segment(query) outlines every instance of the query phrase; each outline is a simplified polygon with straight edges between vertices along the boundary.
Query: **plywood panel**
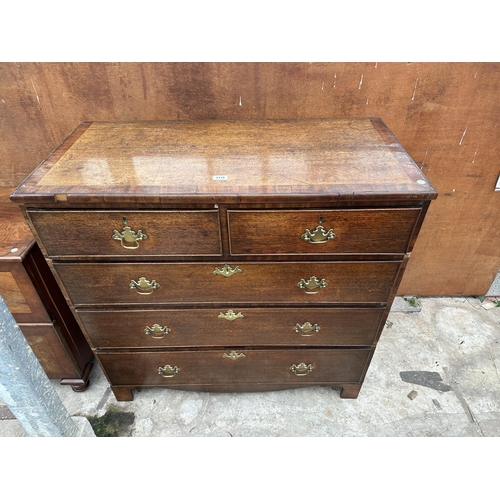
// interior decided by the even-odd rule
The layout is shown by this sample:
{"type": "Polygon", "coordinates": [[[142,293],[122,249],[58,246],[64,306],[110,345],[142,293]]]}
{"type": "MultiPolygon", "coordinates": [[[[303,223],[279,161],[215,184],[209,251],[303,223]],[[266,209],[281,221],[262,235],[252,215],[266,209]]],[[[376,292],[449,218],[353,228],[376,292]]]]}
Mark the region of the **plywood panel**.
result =
{"type": "Polygon", "coordinates": [[[425,295],[470,295],[486,293],[500,267],[500,230],[496,220],[500,203],[500,194],[493,190],[499,173],[500,63],[366,63],[4,63],[0,64],[0,185],[15,186],[82,121],[105,120],[297,118],[378,116],[382,118],[441,194],[432,204],[398,293],[425,295]]]}

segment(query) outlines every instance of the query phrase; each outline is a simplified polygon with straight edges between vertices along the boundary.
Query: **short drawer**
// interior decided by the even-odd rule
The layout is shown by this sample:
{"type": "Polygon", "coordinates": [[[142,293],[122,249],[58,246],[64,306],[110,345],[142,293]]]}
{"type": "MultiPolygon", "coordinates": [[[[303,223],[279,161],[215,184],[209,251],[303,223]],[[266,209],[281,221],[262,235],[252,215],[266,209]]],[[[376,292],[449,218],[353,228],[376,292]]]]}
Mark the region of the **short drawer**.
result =
{"type": "Polygon", "coordinates": [[[79,317],[94,348],[131,348],[202,347],[235,345],[254,346],[275,346],[279,345],[302,346],[369,346],[374,342],[385,308],[236,308],[172,310],[157,309],[133,311],[122,311],[78,310],[79,317]]]}
{"type": "Polygon", "coordinates": [[[28,214],[48,255],[53,258],[69,256],[129,257],[138,256],[185,256],[221,255],[221,240],[218,210],[190,211],[160,211],[66,210],[28,210],[28,214]]]}
{"type": "Polygon", "coordinates": [[[230,251],[232,255],[269,255],[320,254],[327,255],[342,254],[405,253],[407,248],[420,212],[419,207],[405,209],[361,209],[339,210],[228,210],[228,220],[230,251]]]}
{"type": "Polygon", "coordinates": [[[117,304],[137,305],[168,304],[228,304],[232,306],[247,304],[297,303],[311,305],[317,303],[386,303],[401,265],[398,261],[364,262],[300,262],[262,263],[248,262],[224,264],[210,263],[134,263],[130,264],[108,263],[53,263],[55,268],[74,306],[117,304]]]}
{"type": "Polygon", "coordinates": [[[99,353],[98,358],[109,380],[111,385],[140,386],[161,386],[191,384],[198,385],[248,383],[341,383],[359,383],[362,379],[364,368],[370,353],[370,349],[302,349],[280,350],[233,350],[225,350],[117,353],[99,353]]]}

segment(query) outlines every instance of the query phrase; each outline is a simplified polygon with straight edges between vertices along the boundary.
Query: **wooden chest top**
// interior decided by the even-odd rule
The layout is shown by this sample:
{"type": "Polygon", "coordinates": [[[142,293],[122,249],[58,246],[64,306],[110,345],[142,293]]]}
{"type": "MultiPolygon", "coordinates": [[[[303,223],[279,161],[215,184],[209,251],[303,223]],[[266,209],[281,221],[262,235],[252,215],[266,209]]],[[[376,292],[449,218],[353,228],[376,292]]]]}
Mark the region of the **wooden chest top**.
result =
{"type": "Polygon", "coordinates": [[[354,119],[264,120],[239,121],[94,122],[81,124],[18,188],[11,197],[14,202],[25,204],[33,203],[75,205],[81,204],[138,203],[160,204],[165,199],[196,203],[261,201],[286,203],[299,198],[314,198],[331,202],[348,200],[409,199],[434,199],[438,194],[382,121],[376,118],[354,119]]]}

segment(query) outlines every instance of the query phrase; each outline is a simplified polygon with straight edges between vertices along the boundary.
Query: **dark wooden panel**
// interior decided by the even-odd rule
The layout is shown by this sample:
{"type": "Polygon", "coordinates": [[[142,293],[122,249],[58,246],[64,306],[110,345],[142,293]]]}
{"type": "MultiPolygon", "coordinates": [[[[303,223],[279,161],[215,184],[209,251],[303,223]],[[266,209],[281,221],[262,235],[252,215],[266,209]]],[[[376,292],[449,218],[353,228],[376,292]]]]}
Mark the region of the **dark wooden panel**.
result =
{"type": "Polygon", "coordinates": [[[499,196],[494,187],[498,174],[500,100],[500,63],[159,63],[0,63],[0,116],[0,185],[15,186],[82,121],[102,120],[304,118],[380,116],[442,195],[432,205],[399,292],[426,295],[459,295],[484,294],[498,272],[500,257],[500,227],[497,223],[499,196]]]}
{"type": "Polygon", "coordinates": [[[18,322],[48,322],[50,319],[24,267],[23,262],[29,252],[35,244],[35,240],[18,206],[11,202],[9,198],[12,188],[1,187],[0,192],[0,294],[4,299],[7,306],[18,322]]]}
{"type": "Polygon", "coordinates": [[[189,255],[221,255],[221,243],[218,213],[217,211],[113,211],[43,211],[29,210],[28,213],[49,257],[64,256],[121,256],[128,257],[158,255],[156,256],[189,255]],[[120,240],[111,238],[115,231],[122,233],[125,225],[137,233],[140,229],[147,238],[134,242],[125,242],[123,246],[120,240]],[[122,222],[125,217],[126,223],[122,222]]]}
{"type": "Polygon", "coordinates": [[[53,264],[74,306],[89,304],[127,304],[134,305],[175,303],[184,304],[206,304],[215,303],[238,304],[251,304],[294,303],[306,305],[341,302],[382,303],[387,300],[401,263],[397,262],[339,262],[257,263],[251,262],[231,263],[231,269],[241,268],[241,272],[228,277],[212,274],[216,268],[222,270],[223,264],[178,263],[118,264],[75,264],[57,263],[53,264]],[[142,276],[150,282],[154,281],[161,286],[149,294],[139,294],[129,286],[133,279],[137,283],[142,276]],[[307,281],[312,277],[326,281],[327,287],[315,289],[316,294],[308,294],[296,285],[303,279],[307,281]]]}
{"type": "Polygon", "coordinates": [[[14,317],[22,329],[49,378],[80,378],[90,364],[93,355],[80,329],[66,303],[51,273],[19,208],[8,199],[11,189],[1,188],[0,193],[0,239],[0,291],[14,317]]]}
{"type": "Polygon", "coordinates": [[[5,260],[0,260],[0,293],[3,297],[7,306],[12,313],[17,322],[23,322],[36,323],[49,322],[51,319],[33,283],[22,262],[5,262],[5,260]]]}
{"type": "Polygon", "coordinates": [[[240,355],[242,352],[245,356],[235,360],[222,357],[225,353],[230,355],[230,350],[205,351],[201,352],[187,351],[177,351],[158,353],[100,353],[99,360],[112,385],[130,385],[163,386],[182,384],[233,384],[238,382],[251,383],[298,383],[303,382],[328,383],[343,382],[360,383],[370,350],[355,349],[335,350],[311,349],[276,350],[255,350],[245,349],[236,351],[240,355]],[[298,376],[290,369],[292,365],[302,363],[311,364],[313,370],[305,376],[298,376]],[[179,372],[170,378],[166,378],[158,374],[158,368],[167,365],[178,366],[179,372]]]}
{"type": "Polygon", "coordinates": [[[23,314],[32,312],[30,307],[26,300],[13,275],[12,272],[0,272],[0,294],[3,298],[7,306],[12,314],[23,314]]]}
{"type": "Polygon", "coordinates": [[[45,260],[39,247],[35,245],[27,256],[24,264],[39,295],[43,301],[47,310],[55,320],[57,327],[61,344],[65,346],[67,355],[72,359],[80,377],[84,375],[93,360],[93,354],[72,312],[68,306],[56,280],[45,260]]]}
{"type": "Polygon", "coordinates": [[[253,255],[294,254],[405,253],[415,224],[420,212],[420,209],[391,209],[389,210],[331,210],[313,211],[305,210],[285,211],[228,211],[229,240],[232,255],[249,254],[253,255]],[[302,237],[307,229],[314,234],[318,225],[323,226],[323,234],[331,230],[335,237],[322,243],[310,243],[302,237]]]}
{"type": "Polygon", "coordinates": [[[53,379],[62,378],[76,378],[81,376],[81,372],[77,369],[73,360],[69,355],[66,347],[61,343],[60,336],[53,324],[19,324],[20,328],[38,359],[48,377],[53,379]]]}
{"type": "Polygon", "coordinates": [[[26,254],[34,244],[35,240],[33,235],[21,212],[20,208],[8,199],[13,190],[11,187],[0,187],[0,262],[21,262],[26,254]]]}
{"type": "Polygon", "coordinates": [[[201,346],[225,346],[229,345],[252,346],[292,345],[299,346],[321,346],[372,345],[384,312],[382,308],[365,309],[361,308],[346,309],[292,308],[283,309],[271,308],[234,308],[233,313],[237,318],[232,320],[219,317],[223,315],[230,318],[227,307],[216,309],[175,310],[97,311],[78,310],[79,316],[92,343],[94,348],[155,348],[201,346]],[[301,328],[306,322],[319,327],[319,331],[304,331],[305,336],[293,329],[298,324],[301,328]],[[145,334],[145,327],[152,327],[156,323],[168,333],[155,333],[145,334]]]}

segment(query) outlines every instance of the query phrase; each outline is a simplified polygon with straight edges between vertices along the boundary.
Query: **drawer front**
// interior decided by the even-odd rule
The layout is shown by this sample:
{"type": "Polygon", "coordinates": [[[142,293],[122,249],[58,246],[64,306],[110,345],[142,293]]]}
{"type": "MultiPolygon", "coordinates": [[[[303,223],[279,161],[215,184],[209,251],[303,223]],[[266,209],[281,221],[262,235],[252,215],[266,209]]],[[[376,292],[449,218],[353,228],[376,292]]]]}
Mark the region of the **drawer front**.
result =
{"type": "Polygon", "coordinates": [[[412,235],[414,227],[420,213],[420,209],[363,209],[341,210],[228,210],[228,220],[230,249],[231,255],[249,255],[342,254],[405,253],[412,235]]]}
{"type": "Polygon", "coordinates": [[[79,316],[94,348],[143,348],[182,347],[197,346],[202,347],[235,345],[254,346],[292,345],[299,346],[368,346],[373,344],[385,308],[340,308],[336,309],[308,308],[233,308],[220,308],[218,309],[114,311],[91,311],[79,310],[79,316]]]}
{"type": "Polygon", "coordinates": [[[221,264],[191,263],[108,264],[72,263],[54,263],[54,267],[62,281],[74,305],[123,304],[135,305],[148,304],[189,303],[206,304],[215,303],[222,304],[297,303],[308,305],[319,303],[383,303],[387,301],[400,266],[401,262],[334,262],[256,263],[231,263],[229,268],[221,264]]]}
{"type": "Polygon", "coordinates": [[[76,256],[112,256],[180,256],[222,255],[219,218],[218,210],[192,211],[105,211],[93,210],[89,211],[69,210],[40,211],[28,210],[28,214],[49,256],[53,257],[76,256]]]}
{"type": "Polygon", "coordinates": [[[370,349],[303,349],[281,350],[227,350],[120,353],[99,353],[99,360],[112,385],[161,386],[191,384],[229,384],[241,382],[250,383],[326,383],[340,382],[359,383],[361,379],[370,349]]]}

